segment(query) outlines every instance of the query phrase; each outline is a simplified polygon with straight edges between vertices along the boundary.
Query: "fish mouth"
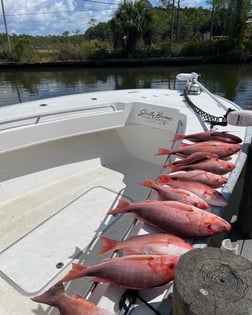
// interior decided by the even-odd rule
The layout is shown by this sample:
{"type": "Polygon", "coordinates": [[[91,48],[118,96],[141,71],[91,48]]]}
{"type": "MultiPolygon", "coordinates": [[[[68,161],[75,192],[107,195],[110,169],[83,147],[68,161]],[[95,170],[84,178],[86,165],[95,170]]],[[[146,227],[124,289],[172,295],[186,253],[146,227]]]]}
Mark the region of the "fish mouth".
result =
{"type": "Polygon", "coordinates": [[[225,232],[229,232],[231,230],[231,226],[228,222],[223,219],[221,223],[223,224],[219,225],[218,230],[220,233],[225,232]]]}
{"type": "Polygon", "coordinates": [[[231,229],[231,225],[225,220],[220,217],[217,218],[219,219],[212,221],[214,222],[205,222],[205,226],[215,234],[219,234],[225,232],[229,232],[231,229]]]}

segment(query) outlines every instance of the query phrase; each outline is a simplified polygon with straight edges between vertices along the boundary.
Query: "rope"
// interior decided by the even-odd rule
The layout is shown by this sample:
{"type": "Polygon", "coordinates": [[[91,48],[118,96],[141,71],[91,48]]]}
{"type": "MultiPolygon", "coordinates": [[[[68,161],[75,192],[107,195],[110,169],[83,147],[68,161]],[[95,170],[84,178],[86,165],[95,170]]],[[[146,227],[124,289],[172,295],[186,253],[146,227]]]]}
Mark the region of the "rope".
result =
{"type": "Polygon", "coordinates": [[[211,124],[211,128],[215,125],[227,126],[227,115],[228,114],[230,110],[224,115],[222,116],[215,116],[204,111],[198,107],[192,102],[188,96],[188,93],[185,89],[184,94],[185,98],[189,106],[199,115],[203,118],[205,122],[207,122],[211,124]]]}

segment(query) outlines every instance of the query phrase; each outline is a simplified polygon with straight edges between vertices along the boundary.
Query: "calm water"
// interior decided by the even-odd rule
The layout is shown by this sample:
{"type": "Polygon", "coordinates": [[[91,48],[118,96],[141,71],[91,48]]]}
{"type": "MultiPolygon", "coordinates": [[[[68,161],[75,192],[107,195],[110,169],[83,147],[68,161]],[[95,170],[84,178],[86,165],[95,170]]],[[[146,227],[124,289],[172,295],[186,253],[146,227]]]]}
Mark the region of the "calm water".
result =
{"type": "Polygon", "coordinates": [[[95,69],[77,68],[61,68],[53,69],[45,68],[30,70],[0,70],[0,106],[23,102],[25,101],[69,94],[101,90],[136,88],[173,88],[176,74],[180,72],[196,72],[201,74],[201,81],[213,92],[234,101],[245,109],[252,109],[252,64],[246,65],[203,65],[180,67],[152,67],[130,68],[99,68],[95,69]]]}

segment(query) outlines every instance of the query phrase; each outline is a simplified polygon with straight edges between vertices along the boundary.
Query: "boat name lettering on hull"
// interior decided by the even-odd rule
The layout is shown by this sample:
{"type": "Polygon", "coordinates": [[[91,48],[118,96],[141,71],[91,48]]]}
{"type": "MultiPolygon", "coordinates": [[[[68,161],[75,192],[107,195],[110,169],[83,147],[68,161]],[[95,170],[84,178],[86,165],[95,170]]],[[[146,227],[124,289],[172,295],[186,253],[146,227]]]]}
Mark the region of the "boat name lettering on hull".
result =
{"type": "Polygon", "coordinates": [[[138,115],[139,117],[147,120],[150,122],[156,123],[164,125],[167,124],[172,121],[173,118],[164,114],[162,111],[157,111],[159,112],[151,111],[149,112],[145,109],[140,110],[140,111],[138,115]]]}

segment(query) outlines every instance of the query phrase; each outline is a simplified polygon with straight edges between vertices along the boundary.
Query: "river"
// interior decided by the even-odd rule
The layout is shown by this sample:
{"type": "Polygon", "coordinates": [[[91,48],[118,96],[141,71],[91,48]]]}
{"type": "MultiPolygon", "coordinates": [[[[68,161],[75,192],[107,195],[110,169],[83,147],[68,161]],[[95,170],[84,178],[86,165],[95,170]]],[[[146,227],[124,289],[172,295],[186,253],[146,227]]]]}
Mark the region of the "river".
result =
{"type": "Polygon", "coordinates": [[[200,65],[177,67],[146,67],[124,68],[91,68],[77,67],[55,68],[43,68],[8,70],[0,70],[0,106],[18,103],[36,99],[42,99],[50,97],[70,94],[102,90],[137,88],[174,88],[176,74],[183,72],[196,72],[201,75],[200,80],[208,89],[217,94],[234,101],[244,109],[252,109],[252,64],[227,65],[215,64],[205,65],[200,65]]]}

